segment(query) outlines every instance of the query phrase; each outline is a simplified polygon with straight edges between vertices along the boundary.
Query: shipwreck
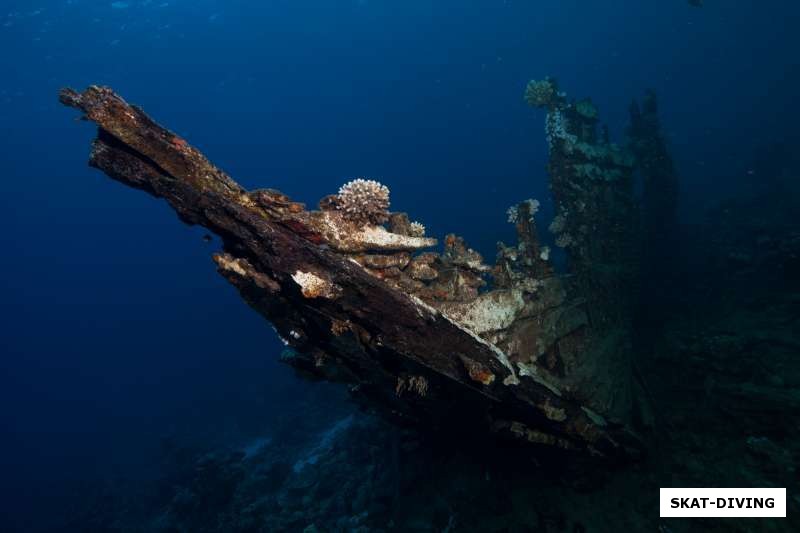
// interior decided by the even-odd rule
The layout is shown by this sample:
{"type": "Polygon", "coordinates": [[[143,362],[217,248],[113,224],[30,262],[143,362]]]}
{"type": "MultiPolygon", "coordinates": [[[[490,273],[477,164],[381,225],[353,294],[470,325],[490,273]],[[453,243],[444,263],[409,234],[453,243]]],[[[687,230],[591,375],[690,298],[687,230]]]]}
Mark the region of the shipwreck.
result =
{"type": "Polygon", "coordinates": [[[522,443],[626,460],[640,456],[644,445],[633,429],[647,418],[647,403],[634,371],[631,329],[639,260],[638,211],[633,195],[634,159],[629,151],[610,142],[607,131],[598,127],[597,110],[589,100],[569,101],[552,78],[529,83],[525,96],[530,105],[547,110],[545,131],[550,151],[549,176],[557,216],[547,225],[568,259],[565,273],[553,267],[550,249],[540,243],[536,200],[522,201],[506,213],[519,238],[515,245],[498,244],[497,259],[490,265],[457,234],[446,235],[441,243],[425,234],[425,225],[389,208],[389,190],[376,181],[357,178],[310,209],[274,189],[245,190],[196,149],[106,87],[92,86],[82,92],[62,89],[59,99],[98,126],[89,162],[113,179],[167,201],[184,223],[203,226],[221,238],[222,250],[212,256],[220,274],[236,287],[244,300],[273,325],[288,347],[281,359],[307,376],[345,383],[353,394],[395,421],[428,429],[498,435],[522,443]]]}

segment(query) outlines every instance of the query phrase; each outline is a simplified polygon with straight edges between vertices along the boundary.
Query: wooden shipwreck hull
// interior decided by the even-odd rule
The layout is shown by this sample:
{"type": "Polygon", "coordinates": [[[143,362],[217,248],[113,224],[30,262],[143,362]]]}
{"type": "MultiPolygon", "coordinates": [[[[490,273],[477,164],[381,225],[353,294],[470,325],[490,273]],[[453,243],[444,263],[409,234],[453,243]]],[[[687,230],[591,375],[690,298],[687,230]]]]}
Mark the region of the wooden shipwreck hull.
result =
{"type": "Polygon", "coordinates": [[[246,191],[187,142],[161,126],[107,88],[93,86],[81,93],[65,88],[60,95],[61,103],[80,110],[99,127],[89,163],[119,182],[166,200],[185,223],[201,225],[221,237],[224,250],[213,257],[221,274],[236,287],[248,304],[270,321],[291,349],[282,359],[309,375],[350,384],[351,391],[386,412],[420,427],[504,435],[521,441],[615,458],[635,456],[640,444],[624,425],[603,416],[569,383],[569,367],[593,339],[581,301],[568,296],[536,241],[532,202],[521,203],[513,212],[521,245],[502,249],[496,266],[489,267],[455,235],[446,237],[442,254],[420,251],[437,243],[411,228],[404,213],[391,213],[387,227],[346,221],[333,196],[322,200],[319,210],[309,210],[275,190],[246,191]],[[478,291],[490,274],[495,281],[491,291],[478,291]]]}

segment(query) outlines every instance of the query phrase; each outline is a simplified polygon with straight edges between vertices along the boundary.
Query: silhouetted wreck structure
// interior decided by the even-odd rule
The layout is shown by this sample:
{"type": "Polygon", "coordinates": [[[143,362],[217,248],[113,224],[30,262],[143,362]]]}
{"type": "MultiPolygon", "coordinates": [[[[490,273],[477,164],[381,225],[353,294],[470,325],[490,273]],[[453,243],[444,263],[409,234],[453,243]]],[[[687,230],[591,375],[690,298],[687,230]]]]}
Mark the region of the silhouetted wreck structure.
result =
{"type": "Polygon", "coordinates": [[[496,264],[489,265],[457,235],[446,236],[442,254],[429,251],[438,241],[425,236],[424,226],[388,209],[388,189],[370,180],[354,180],[320,202],[318,210],[310,210],[281,193],[270,189],[246,191],[185,141],[106,88],[93,86],[81,93],[64,88],[60,102],[80,110],[99,127],[89,163],[115,180],[168,201],[183,222],[201,225],[222,238],[223,250],[213,256],[220,273],[237,288],[246,302],[271,322],[290,348],[282,359],[307,375],[349,384],[351,392],[396,420],[428,428],[497,434],[530,443],[614,458],[633,458],[641,452],[641,442],[629,428],[642,398],[631,372],[630,326],[638,257],[632,181],[634,157],[597,132],[597,111],[589,100],[568,102],[552,79],[530,83],[525,96],[532,105],[546,109],[551,183],[557,210],[549,229],[568,255],[569,275],[557,274],[551,263],[551,251],[540,243],[536,222],[537,200],[528,200],[509,209],[508,218],[517,228],[518,244],[500,245],[496,264]]]}
{"type": "Polygon", "coordinates": [[[646,92],[641,102],[632,102],[630,109],[630,124],[628,131],[630,146],[636,158],[638,169],[642,179],[642,221],[645,240],[644,261],[655,264],[665,262],[674,251],[670,248],[676,243],[677,215],[679,188],[678,178],[674,163],[668,149],[660,124],[657,98],[655,92],[651,90],[646,92]]]}
{"type": "Polygon", "coordinates": [[[677,265],[675,258],[680,255],[680,243],[677,216],[679,192],[679,178],[660,124],[657,96],[653,90],[647,90],[640,103],[634,100],[630,107],[630,123],[627,131],[628,145],[636,159],[637,169],[641,183],[641,277],[648,282],[643,284],[639,293],[636,327],[639,346],[643,350],[654,341],[667,317],[669,308],[673,304],[677,265]]]}

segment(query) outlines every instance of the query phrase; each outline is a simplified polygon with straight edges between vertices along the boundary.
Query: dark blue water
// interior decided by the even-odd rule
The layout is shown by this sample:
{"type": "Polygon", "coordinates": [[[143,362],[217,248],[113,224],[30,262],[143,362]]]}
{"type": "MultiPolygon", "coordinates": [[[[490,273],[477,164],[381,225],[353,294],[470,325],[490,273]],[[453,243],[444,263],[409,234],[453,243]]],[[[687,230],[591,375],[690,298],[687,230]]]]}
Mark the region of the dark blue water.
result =
{"type": "Polygon", "coordinates": [[[276,360],[283,345],[215,271],[210,256],[217,246],[202,240],[203,231],[181,225],[167,205],[115,183],[85,165],[93,129],[57,103],[57,90],[64,86],[108,85],[195,145],[246,187],[274,187],[312,205],[352,176],[372,176],[391,187],[393,205],[426,222],[433,236],[456,230],[489,258],[498,239],[512,239],[504,214],[508,205],[528,197],[547,198],[542,114],[525,106],[522,95],[527,79],[553,75],[572,97],[591,96],[617,139],[625,128],[629,101],[651,87],[660,95],[663,124],[682,177],[684,217],[698,216],[702,207],[752,186],[755,148],[773,141],[797,142],[800,7],[791,2],[709,2],[695,9],[682,0],[624,1],[423,1],[333,0],[7,1],[0,2],[0,224],[3,320],[0,330],[0,525],[48,508],[70,481],[147,473],[164,434],[212,442],[255,434],[317,386],[302,382],[276,360]]]}

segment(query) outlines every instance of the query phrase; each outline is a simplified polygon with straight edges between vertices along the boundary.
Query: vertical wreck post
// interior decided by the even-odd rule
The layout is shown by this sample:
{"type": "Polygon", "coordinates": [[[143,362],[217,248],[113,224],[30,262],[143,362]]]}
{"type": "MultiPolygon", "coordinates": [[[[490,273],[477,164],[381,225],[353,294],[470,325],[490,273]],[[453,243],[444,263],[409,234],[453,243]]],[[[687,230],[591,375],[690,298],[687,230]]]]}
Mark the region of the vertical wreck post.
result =
{"type": "Polygon", "coordinates": [[[569,276],[564,282],[568,296],[587,318],[580,350],[574,353],[567,352],[562,381],[599,411],[627,420],[633,410],[631,329],[632,309],[638,270],[637,215],[633,194],[634,159],[631,153],[610,142],[606,127],[598,133],[598,111],[589,99],[569,101],[554,79],[530,81],[524,97],[531,106],[546,110],[545,129],[549,152],[548,173],[555,206],[555,216],[549,227],[557,246],[565,251],[569,276]]]}
{"type": "Polygon", "coordinates": [[[640,103],[633,101],[630,107],[630,124],[627,132],[630,149],[635,155],[642,186],[642,236],[641,243],[642,279],[648,280],[640,292],[637,316],[637,338],[640,345],[647,346],[658,332],[665,317],[665,313],[671,294],[671,281],[674,277],[675,265],[674,257],[680,253],[677,218],[679,183],[677,172],[661,127],[657,97],[654,91],[648,90],[640,103]]]}
{"type": "Polygon", "coordinates": [[[645,241],[651,243],[645,250],[644,262],[657,262],[659,253],[663,257],[669,250],[669,245],[675,242],[676,234],[679,185],[676,169],[661,127],[657,95],[653,90],[647,90],[640,104],[634,100],[630,107],[630,124],[627,134],[630,148],[636,159],[636,163],[642,182],[642,224],[645,241]]]}

